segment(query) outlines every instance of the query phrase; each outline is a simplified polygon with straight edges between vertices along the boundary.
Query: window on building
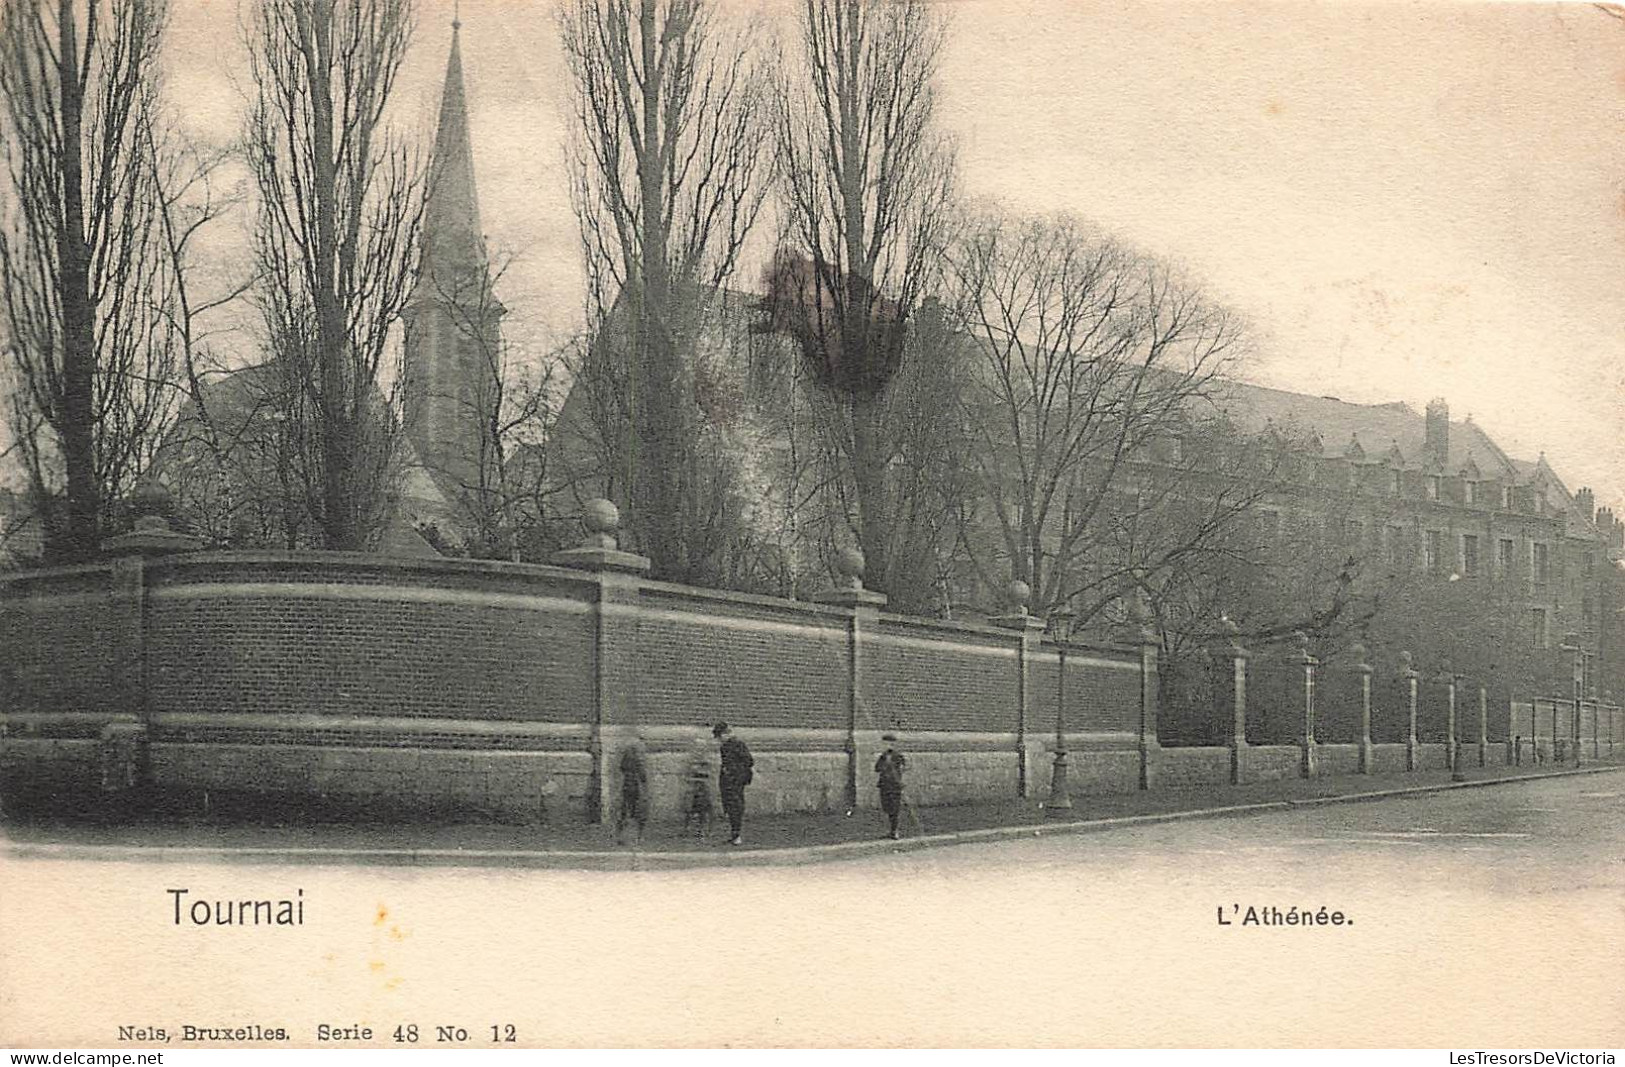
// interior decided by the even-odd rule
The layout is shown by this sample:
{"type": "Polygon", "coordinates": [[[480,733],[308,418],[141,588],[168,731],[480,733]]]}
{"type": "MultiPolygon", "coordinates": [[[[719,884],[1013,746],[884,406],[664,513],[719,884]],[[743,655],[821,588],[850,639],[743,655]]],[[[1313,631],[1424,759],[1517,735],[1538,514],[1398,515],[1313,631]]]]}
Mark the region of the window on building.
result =
{"type": "Polygon", "coordinates": [[[1504,485],[1500,487],[1501,505],[1503,510],[1513,510],[1513,488],[1509,485],[1504,485]]]}
{"type": "Polygon", "coordinates": [[[1549,647],[1548,620],[1546,608],[1533,608],[1530,613],[1530,630],[1532,647],[1543,649],[1549,647]]]}
{"type": "Polygon", "coordinates": [[[1542,543],[1532,543],[1531,548],[1531,573],[1533,580],[1536,584],[1546,584],[1550,577],[1550,565],[1549,546],[1542,543]]]}
{"type": "Polygon", "coordinates": [[[1435,501],[1440,500],[1441,490],[1441,480],[1439,476],[1435,475],[1430,475],[1425,478],[1426,494],[1427,499],[1435,501]]]}
{"type": "Polygon", "coordinates": [[[1509,576],[1512,572],[1515,547],[1513,539],[1503,538],[1498,541],[1497,556],[1497,576],[1504,578],[1509,576]]]}
{"type": "Polygon", "coordinates": [[[1461,540],[1461,572],[1463,576],[1468,578],[1477,577],[1479,573],[1479,539],[1476,535],[1464,534],[1461,540]]]}
{"type": "Polygon", "coordinates": [[[1430,530],[1425,532],[1424,551],[1424,566],[1427,573],[1431,575],[1439,575],[1442,565],[1442,531],[1430,530]]]}
{"type": "Polygon", "coordinates": [[[1391,567],[1396,568],[1400,567],[1403,558],[1402,549],[1403,531],[1401,527],[1395,526],[1386,526],[1383,531],[1384,554],[1387,562],[1391,567]]]}
{"type": "Polygon", "coordinates": [[[1402,491],[1402,472],[1396,469],[1390,472],[1390,486],[1392,494],[1399,495],[1402,491]]]}
{"type": "Polygon", "coordinates": [[[1470,506],[1478,503],[1478,484],[1470,479],[1463,482],[1464,503],[1470,506]]]}

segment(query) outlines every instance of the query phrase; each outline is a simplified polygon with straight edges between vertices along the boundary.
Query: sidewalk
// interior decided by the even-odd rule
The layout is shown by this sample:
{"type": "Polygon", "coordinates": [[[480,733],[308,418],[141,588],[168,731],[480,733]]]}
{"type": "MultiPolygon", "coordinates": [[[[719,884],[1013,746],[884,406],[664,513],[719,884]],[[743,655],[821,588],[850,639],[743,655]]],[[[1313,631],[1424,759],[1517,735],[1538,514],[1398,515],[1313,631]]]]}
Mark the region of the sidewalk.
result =
{"type": "Polygon", "coordinates": [[[247,862],[497,865],[593,869],[628,869],[809,863],[974,841],[1087,831],[1140,822],[1245,814],[1302,805],[1358,801],[1411,793],[1495,785],[1557,775],[1618,772],[1625,764],[1596,762],[1579,768],[1468,768],[1463,782],[1452,782],[1448,771],[1281,781],[1125,794],[1075,796],[1069,818],[1048,818],[1041,798],[905,809],[903,841],[885,839],[885,819],[879,811],[747,815],[743,847],[726,845],[726,824],[714,825],[708,841],[699,841],[668,822],[652,823],[641,847],[616,846],[612,827],[561,819],[540,827],[392,822],[255,825],[212,823],[201,819],[140,822],[118,825],[29,821],[4,826],[4,850],[17,857],[163,861],[210,859],[247,862]]]}

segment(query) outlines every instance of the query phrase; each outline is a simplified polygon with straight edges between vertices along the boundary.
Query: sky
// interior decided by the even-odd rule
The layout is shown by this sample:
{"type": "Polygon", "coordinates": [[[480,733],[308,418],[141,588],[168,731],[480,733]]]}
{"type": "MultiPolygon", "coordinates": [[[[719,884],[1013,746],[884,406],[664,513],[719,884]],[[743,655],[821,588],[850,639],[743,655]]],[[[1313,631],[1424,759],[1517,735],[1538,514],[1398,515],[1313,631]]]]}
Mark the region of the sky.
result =
{"type": "MultiPolygon", "coordinates": [[[[1245,315],[1258,340],[1247,377],[1261,384],[1359,402],[1448,400],[1454,418],[1470,416],[1516,458],[1546,457],[1571,488],[1593,486],[1601,503],[1625,504],[1625,23],[1587,4],[1032,2],[961,0],[944,4],[953,25],[941,72],[942,121],[958,142],[963,194],[1020,213],[1071,213],[1093,220],[1131,244],[1180,264],[1213,295],[1245,315]]],[[[479,195],[490,249],[515,259],[500,286],[512,334],[536,346],[582,325],[580,252],[565,174],[569,90],[550,1],[462,0],[462,40],[479,195]]],[[[175,0],[166,88],[187,126],[200,136],[227,139],[241,126],[243,57],[236,0],[175,0]]],[[[421,0],[414,48],[400,85],[397,121],[409,132],[430,139],[451,32],[452,4],[421,0]]],[[[769,38],[794,7],[778,0],[747,7],[769,38]]]]}

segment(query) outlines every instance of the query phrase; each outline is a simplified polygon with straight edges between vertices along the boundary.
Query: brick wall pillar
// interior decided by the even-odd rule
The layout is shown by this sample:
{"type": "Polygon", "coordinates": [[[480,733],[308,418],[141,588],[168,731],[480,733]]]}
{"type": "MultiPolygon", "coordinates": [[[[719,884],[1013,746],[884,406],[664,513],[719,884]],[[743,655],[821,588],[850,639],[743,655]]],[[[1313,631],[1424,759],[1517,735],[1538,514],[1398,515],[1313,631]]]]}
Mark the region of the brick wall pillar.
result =
{"type": "Polygon", "coordinates": [[[1239,641],[1239,627],[1227,617],[1221,620],[1229,637],[1220,662],[1227,658],[1231,665],[1231,720],[1229,725],[1230,783],[1237,785],[1242,784],[1245,780],[1247,742],[1245,733],[1247,706],[1247,664],[1250,653],[1239,641]]]}
{"type": "Polygon", "coordinates": [[[1315,777],[1318,771],[1315,731],[1315,674],[1319,660],[1308,652],[1308,635],[1302,631],[1297,631],[1294,636],[1296,647],[1290,660],[1300,665],[1303,673],[1302,708],[1299,733],[1300,759],[1299,771],[1301,777],[1306,779],[1315,777]]]}
{"type": "Polygon", "coordinates": [[[1408,697],[1408,727],[1406,743],[1406,770],[1413,773],[1418,767],[1418,739],[1417,732],[1418,710],[1418,692],[1419,672],[1413,669],[1413,657],[1409,651],[1401,651],[1401,677],[1405,680],[1408,697]]]}
{"type": "Polygon", "coordinates": [[[1356,660],[1355,669],[1360,678],[1361,692],[1361,723],[1358,753],[1358,773],[1368,775],[1374,773],[1375,766],[1374,751],[1371,735],[1371,706],[1373,666],[1368,662],[1368,649],[1364,644],[1356,643],[1353,649],[1356,660]]]}
{"type": "Polygon", "coordinates": [[[585,798],[587,818],[593,822],[602,822],[613,808],[614,775],[611,770],[637,725],[639,599],[642,580],[651,566],[649,558],[619,550],[616,537],[620,513],[610,501],[589,500],[582,517],[589,533],[582,546],[554,554],[552,563],[590,572],[595,579],[590,622],[593,631],[592,708],[589,747],[591,770],[585,798]]]}
{"type": "Polygon", "coordinates": [[[1139,789],[1144,790],[1151,788],[1156,776],[1155,762],[1160,749],[1158,734],[1158,719],[1160,699],[1159,662],[1160,639],[1154,627],[1151,612],[1142,592],[1131,601],[1140,657],[1140,708],[1138,742],[1139,768],[1139,789]]]}
{"type": "Polygon", "coordinates": [[[1031,721],[1034,696],[1034,667],[1045,626],[1044,620],[1027,613],[1031,588],[1024,582],[1014,580],[1006,591],[1012,610],[1009,614],[995,617],[989,620],[992,625],[1014,631],[1018,635],[1016,678],[1016,751],[1019,797],[1026,798],[1032,794],[1032,776],[1029,772],[1029,725],[1031,721]]]}
{"type": "Polygon", "coordinates": [[[1444,678],[1447,690],[1447,726],[1446,759],[1447,766],[1454,774],[1458,769],[1459,741],[1457,735],[1457,702],[1458,680],[1454,674],[1446,674],[1444,678]]]}
{"type": "MultiPolygon", "coordinates": [[[[844,788],[846,807],[854,811],[858,806],[860,794],[858,783],[868,752],[864,744],[865,734],[875,734],[874,730],[863,731],[862,725],[871,721],[863,654],[864,634],[878,629],[880,608],[887,602],[884,595],[865,589],[862,584],[865,563],[862,553],[854,549],[846,549],[837,556],[836,567],[842,582],[839,586],[816,596],[815,601],[844,608],[847,613],[847,649],[848,705],[846,711],[846,768],[844,788]]],[[[871,745],[879,744],[878,738],[868,738],[871,745]]]]}
{"type": "Polygon", "coordinates": [[[148,747],[151,714],[146,641],[148,622],[148,561],[169,554],[201,549],[202,541],[174,531],[167,517],[174,505],[168,493],[153,484],[136,490],[129,503],[136,518],[132,531],[103,541],[101,553],[111,558],[111,591],[112,689],[116,697],[118,718],[101,730],[101,786],[104,791],[118,792],[150,781],[148,747]]]}

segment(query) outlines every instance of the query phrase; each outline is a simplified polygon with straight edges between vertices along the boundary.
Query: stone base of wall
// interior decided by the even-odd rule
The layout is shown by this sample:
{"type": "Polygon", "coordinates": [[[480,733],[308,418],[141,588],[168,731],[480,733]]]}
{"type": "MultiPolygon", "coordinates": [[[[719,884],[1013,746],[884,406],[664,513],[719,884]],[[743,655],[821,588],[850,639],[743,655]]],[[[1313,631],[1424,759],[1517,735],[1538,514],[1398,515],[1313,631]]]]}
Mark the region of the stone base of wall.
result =
{"type": "Polygon", "coordinates": [[[38,738],[0,738],[0,799],[12,806],[20,806],[31,801],[67,805],[102,794],[102,747],[100,741],[86,739],[38,738]]]}
{"type": "Polygon", "coordinates": [[[1359,770],[1359,744],[1319,744],[1316,749],[1317,775],[1323,777],[1358,774],[1359,770]]]}
{"type": "Polygon", "coordinates": [[[1416,769],[1420,771],[1429,770],[1450,770],[1448,758],[1448,747],[1445,743],[1430,742],[1417,745],[1416,769]]]}
{"type": "Polygon", "coordinates": [[[1179,789],[1228,784],[1230,777],[1230,750],[1226,747],[1207,746],[1203,747],[1165,747],[1161,749],[1156,766],[1156,780],[1158,788],[1179,789]]]}
{"type": "Polygon", "coordinates": [[[328,801],[458,816],[472,814],[527,821],[579,816],[585,812],[591,772],[590,756],[585,752],[517,752],[368,747],[325,748],[317,746],[287,745],[154,743],[150,748],[151,784],[160,791],[187,794],[215,793],[328,801]]]}
{"type": "Polygon", "coordinates": [[[1372,774],[1389,774],[1402,773],[1407,770],[1407,746],[1403,743],[1373,744],[1373,757],[1372,774]]]}
{"type": "MultiPolygon", "coordinates": [[[[146,746],[143,763],[151,796],[198,804],[206,794],[252,812],[312,804],[420,816],[529,822],[587,817],[593,792],[592,755],[583,747],[537,751],[159,741],[146,746]]],[[[843,811],[851,759],[842,731],[741,730],[755,757],[755,778],[747,793],[748,810],[759,813],[843,811]]],[[[1020,760],[1016,735],[936,733],[905,737],[901,746],[909,758],[908,797],[912,804],[928,806],[1017,797],[1020,760]]],[[[73,806],[109,796],[109,739],[11,736],[0,738],[0,785],[9,797],[73,806]]],[[[1069,788],[1074,796],[1131,792],[1138,788],[1139,754],[1114,735],[1069,738],[1069,788]]],[[[684,816],[688,765],[696,750],[697,731],[645,731],[651,783],[651,819],[676,822],[684,816]]],[[[1154,749],[1155,788],[1174,790],[1221,785],[1229,780],[1229,749],[1213,746],[1154,749]]],[[[1245,782],[1284,780],[1300,775],[1301,753],[1297,746],[1248,746],[1243,753],[1245,782]]],[[[856,775],[859,809],[879,808],[873,764],[884,743],[866,733],[859,735],[856,775]]],[[[1028,739],[1029,796],[1040,801],[1050,790],[1054,745],[1028,739]]],[[[1317,773],[1325,777],[1358,773],[1358,745],[1318,745],[1317,773]]],[[[1373,745],[1373,773],[1392,774],[1406,770],[1405,744],[1373,745]]],[[[603,763],[609,775],[604,821],[613,822],[619,797],[618,748],[611,748],[603,763]]],[[[1417,745],[1418,770],[1447,769],[1445,744],[1417,745]]],[[[717,821],[723,817],[715,790],[715,744],[706,738],[699,745],[713,761],[707,781],[717,821]]],[[[1493,742],[1483,748],[1486,766],[1506,765],[1509,745],[1493,742]]],[[[1478,767],[1479,744],[1462,744],[1462,766],[1478,767]]],[[[1625,746],[1617,746],[1613,760],[1625,759],[1625,746]]],[[[1606,745],[1595,762],[1610,761],[1606,745]]]]}
{"type": "Polygon", "coordinates": [[[1245,782],[1264,782],[1301,777],[1302,749],[1297,746],[1269,745],[1249,746],[1244,757],[1245,782]]]}

